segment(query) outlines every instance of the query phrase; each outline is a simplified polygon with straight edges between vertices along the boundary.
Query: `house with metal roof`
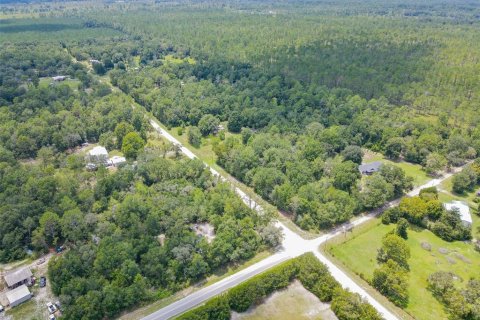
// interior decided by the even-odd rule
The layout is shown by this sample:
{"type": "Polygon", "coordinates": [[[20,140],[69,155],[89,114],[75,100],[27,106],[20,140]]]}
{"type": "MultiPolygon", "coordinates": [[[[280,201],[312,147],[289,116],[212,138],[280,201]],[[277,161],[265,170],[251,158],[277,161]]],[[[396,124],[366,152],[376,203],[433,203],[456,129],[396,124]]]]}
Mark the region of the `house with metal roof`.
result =
{"type": "Polygon", "coordinates": [[[360,165],[359,168],[360,173],[364,175],[370,175],[376,172],[378,172],[383,164],[383,163],[379,161],[369,163],[360,165]]]}
{"type": "Polygon", "coordinates": [[[24,302],[29,300],[32,296],[32,295],[26,285],[22,285],[12,290],[7,292],[6,295],[10,307],[14,307],[24,302]]]}
{"type": "Polygon", "coordinates": [[[30,284],[33,275],[29,268],[23,268],[6,274],[4,277],[5,281],[9,289],[15,288],[24,284],[30,284]]]}
{"type": "Polygon", "coordinates": [[[95,147],[89,151],[88,157],[90,162],[93,163],[98,164],[102,164],[106,165],[108,162],[108,152],[105,147],[101,146],[97,146],[95,147]]]}

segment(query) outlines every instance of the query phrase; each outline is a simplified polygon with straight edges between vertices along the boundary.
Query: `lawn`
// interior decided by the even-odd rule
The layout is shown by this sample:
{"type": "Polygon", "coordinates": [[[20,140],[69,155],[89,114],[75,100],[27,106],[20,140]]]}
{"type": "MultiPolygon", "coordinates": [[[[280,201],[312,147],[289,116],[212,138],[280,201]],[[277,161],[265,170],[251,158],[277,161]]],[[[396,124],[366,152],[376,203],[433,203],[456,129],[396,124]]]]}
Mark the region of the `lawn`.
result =
{"type": "Polygon", "coordinates": [[[338,319],[330,309],[329,305],[323,303],[314,295],[303,287],[300,282],[294,281],[291,285],[284,290],[276,292],[271,295],[260,305],[252,307],[247,311],[240,314],[233,312],[231,320],[261,320],[265,319],[288,320],[292,319],[301,320],[319,319],[326,320],[333,320],[338,319]]]}
{"type": "MultiPolygon", "coordinates": [[[[472,245],[461,242],[455,242],[449,243],[439,238],[429,231],[422,229],[415,230],[409,229],[409,237],[407,241],[411,251],[411,257],[409,261],[411,270],[409,291],[410,301],[406,311],[418,319],[447,319],[447,315],[440,304],[426,288],[428,276],[437,271],[452,271],[466,281],[471,277],[480,278],[480,254],[474,250],[472,245]],[[421,243],[428,243],[431,247],[431,252],[422,248],[421,243]],[[446,254],[440,253],[439,248],[449,250],[446,254]]],[[[373,270],[377,267],[376,258],[377,249],[381,246],[381,238],[395,227],[393,225],[387,226],[381,224],[378,218],[367,229],[355,231],[346,241],[328,248],[329,252],[346,267],[357,274],[371,280],[373,270]]]]}
{"type": "Polygon", "coordinates": [[[375,161],[379,161],[383,163],[391,164],[401,168],[405,171],[406,175],[413,178],[415,187],[420,186],[432,179],[423,171],[421,166],[417,164],[410,163],[405,161],[392,161],[386,158],[381,154],[367,149],[363,149],[364,153],[363,162],[366,163],[370,163],[375,161]]]}

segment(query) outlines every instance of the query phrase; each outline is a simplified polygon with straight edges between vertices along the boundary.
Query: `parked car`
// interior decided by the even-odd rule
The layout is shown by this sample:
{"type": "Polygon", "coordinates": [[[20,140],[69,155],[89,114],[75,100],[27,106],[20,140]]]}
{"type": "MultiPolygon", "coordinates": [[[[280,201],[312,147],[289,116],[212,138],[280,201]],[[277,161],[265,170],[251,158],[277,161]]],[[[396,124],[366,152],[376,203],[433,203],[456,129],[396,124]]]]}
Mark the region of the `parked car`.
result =
{"type": "Polygon", "coordinates": [[[56,252],[59,253],[63,252],[64,248],[64,246],[60,246],[56,248],[56,252]]]}
{"type": "Polygon", "coordinates": [[[37,265],[40,265],[44,263],[45,262],[45,258],[41,258],[37,261],[37,265]]]}
{"type": "Polygon", "coordinates": [[[57,310],[57,308],[50,302],[48,302],[47,305],[47,307],[50,313],[52,314],[56,312],[57,310]]]}
{"type": "Polygon", "coordinates": [[[56,320],[56,318],[54,314],[50,314],[49,316],[49,320],[56,320]]]}
{"type": "Polygon", "coordinates": [[[4,308],[1,304],[0,306],[0,312],[3,312],[4,310],[4,308]]]}
{"type": "Polygon", "coordinates": [[[46,277],[42,276],[40,279],[39,286],[41,287],[45,287],[46,285],[46,277]]]}

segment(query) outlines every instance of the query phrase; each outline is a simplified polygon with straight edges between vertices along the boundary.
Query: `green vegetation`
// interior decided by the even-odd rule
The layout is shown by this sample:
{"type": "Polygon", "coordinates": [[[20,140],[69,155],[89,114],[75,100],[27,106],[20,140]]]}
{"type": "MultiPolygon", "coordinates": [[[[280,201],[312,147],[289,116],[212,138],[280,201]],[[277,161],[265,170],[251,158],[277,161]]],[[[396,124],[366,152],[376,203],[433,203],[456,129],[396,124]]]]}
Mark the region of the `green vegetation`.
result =
{"type": "MultiPolygon", "coordinates": [[[[277,242],[268,215],[260,219],[223,186],[214,182],[200,161],[182,160],[178,146],[154,140],[143,115],[145,110],[176,131],[209,165],[220,166],[265,199],[274,205],[299,226],[315,232],[341,223],[366,210],[373,209],[417,186],[450,167],[461,165],[480,155],[479,75],[479,5],[475,2],[435,0],[423,4],[412,0],[377,1],[221,1],[169,2],[35,1],[26,5],[9,1],[0,7],[0,245],[0,262],[24,259],[30,249],[37,255],[64,244],[70,250],[51,264],[50,271],[58,279],[53,287],[66,309],[65,318],[101,319],[114,317],[121,311],[171,294],[227,265],[239,263],[277,242]],[[131,164],[110,170],[86,171],[82,145],[88,142],[125,156],[131,164]],[[385,165],[379,173],[360,178],[357,165],[368,160],[361,149],[385,154],[385,165]],[[217,237],[209,243],[191,229],[200,222],[214,225],[217,237]]],[[[406,201],[383,218],[399,224],[395,231],[410,244],[425,226],[448,241],[470,238],[470,230],[462,229],[457,214],[440,210],[436,199],[418,197],[406,201]],[[405,234],[404,221],[414,224],[405,234]]],[[[448,189],[437,194],[439,199],[458,197],[470,200],[480,175],[474,163],[449,181],[448,189]]],[[[339,293],[331,306],[341,318],[362,317],[363,303],[355,296],[339,293]],[[349,303],[357,307],[359,315],[342,308],[349,303]]],[[[421,298],[410,285],[407,311],[421,298]]],[[[397,269],[385,260],[383,275],[397,269]]],[[[411,265],[410,281],[418,275],[411,265]]],[[[225,302],[214,305],[222,313],[225,302]]],[[[474,228],[480,220],[474,216],[474,228]]]]}
{"type": "MultiPolygon", "coordinates": [[[[409,301],[405,310],[417,319],[444,319],[448,318],[443,306],[439,303],[427,288],[427,280],[430,275],[438,271],[452,272],[466,281],[471,278],[479,279],[480,275],[478,268],[474,268],[480,261],[480,257],[471,244],[460,242],[447,242],[439,238],[429,231],[425,229],[411,228],[408,232],[408,237],[406,241],[410,250],[411,257],[408,261],[410,269],[408,283],[408,291],[409,301]]],[[[384,225],[377,218],[374,223],[363,229],[356,231],[345,239],[339,240],[341,243],[330,244],[328,251],[347,268],[363,278],[370,281],[373,277],[373,273],[378,265],[376,259],[377,251],[381,246],[383,236],[396,228],[392,225],[384,225]]]]}
{"type": "Polygon", "coordinates": [[[330,319],[335,319],[334,313],[330,310],[329,305],[322,303],[317,297],[307,290],[298,282],[295,281],[285,289],[274,293],[267,298],[263,303],[250,309],[246,313],[237,314],[232,318],[246,320],[257,320],[270,319],[289,320],[294,318],[300,320],[308,320],[314,317],[325,320],[330,319]]]}
{"type": "Polygon", "coordinates": [[[287,287],[296,277],[304,287],[315,295],[323,302],[331,302],[332,310],[339,320],[360,319],[382,319],[376,311],[358,295],[343,289],[328,272],[327,268],[311,253],[309,253],[283,263],[248,280],[220,295],[208,301],[203,305],[187,312],[176,319],[185,320],[201,319],[206,320],[230,319],[231,310],[238,312],[243,312],[247,310],[253,305],[261,301],[273,292],[287,287]]]}

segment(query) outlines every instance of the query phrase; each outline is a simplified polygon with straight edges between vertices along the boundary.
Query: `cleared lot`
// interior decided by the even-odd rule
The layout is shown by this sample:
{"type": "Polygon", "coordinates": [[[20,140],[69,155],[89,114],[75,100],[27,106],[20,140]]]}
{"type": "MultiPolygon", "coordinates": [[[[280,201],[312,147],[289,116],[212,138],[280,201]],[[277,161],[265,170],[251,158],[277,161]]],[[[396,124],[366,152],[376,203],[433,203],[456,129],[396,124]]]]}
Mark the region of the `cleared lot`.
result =
{"type": "Polygon", "coordinates": [[[284,290],[276,292],[267,298],[262,304],[252,308],[246,312],[240,314],[233,312],[231,320],[262,320],[266,319],[289,320],[293,319],[300,320],[337,320],[337,318],[330,308],[329,304],[322,303],[317,297],[303,287],[299,281],[295,280],[291,285],[284,290]]]}

